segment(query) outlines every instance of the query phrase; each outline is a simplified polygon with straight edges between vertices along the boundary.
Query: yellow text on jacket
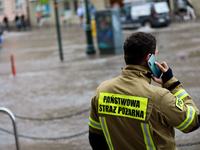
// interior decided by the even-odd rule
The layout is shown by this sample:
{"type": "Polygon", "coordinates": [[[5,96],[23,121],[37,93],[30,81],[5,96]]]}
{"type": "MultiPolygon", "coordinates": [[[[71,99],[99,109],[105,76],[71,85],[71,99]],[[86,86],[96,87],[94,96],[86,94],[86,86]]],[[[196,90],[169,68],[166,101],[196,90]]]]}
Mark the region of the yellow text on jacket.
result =
{"type": "Polygon", "coordinates": [[[148,98],[140,97],[125,95],[109,93],[100,93],[99,97],[98,106],[98,113],[102,114],[113,115],[118,116],[131,118],[145,121],[147,108],[148,100],[148,98]]]}

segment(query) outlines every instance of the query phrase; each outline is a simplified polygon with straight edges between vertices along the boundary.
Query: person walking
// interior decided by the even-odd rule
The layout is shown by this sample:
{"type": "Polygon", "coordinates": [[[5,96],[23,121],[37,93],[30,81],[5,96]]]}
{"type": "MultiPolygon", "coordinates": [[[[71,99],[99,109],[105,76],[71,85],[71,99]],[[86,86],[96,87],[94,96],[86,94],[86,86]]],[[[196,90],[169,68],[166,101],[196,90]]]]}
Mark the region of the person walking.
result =
{"type": "Polygon", "coordinates": [[[187,2],[187,15],[190,19],[190,13],[193,19],[196,19],[196,15],[195,15],[193,7],[192,2],[191,0],[186,0],[187,2]]]}
{"type": "Polygon", "coordinates": [[[20,30],[20,20],[17,14],[15,17],[15,23],[17,30],[20,30]]]}
{"type": "Polygon", "coordinates": [[[88,6],[88,8],[90,12],[91,19],[94,19],[95,17],[95,12],[97,11],[93,4],[91,3],[89,3],[88,6]]]}
{"type": "Polygon", "coordinates": [[[38,11],[36,14],[36,17],[38,26],[40,26],[41,16],[42,18],[41,12],[38,11]]]}
{"type": "Polygon", "coordinates": [[[153,150],[177,150],[175,140],[175,134],[174,127],[185,133],[189,133],[199,128],[199,110],[198,110],[189,94],[185,90],[182,84],[173,76],[172,69],[168,66],[166,62],[159,63],[157,62],[154,64],[162,71],[163,75],[159,78],[152,76],[152,72],[148,66],[148,61],[152,54],[157,58],[158,49],[156,45],[156,38],[151,34],[143,32],[136,32],[127,37],[123,45],[126,67],[122,71],[122,75],[106,81],[99,85],[91,101],[91,107],[89,121],[89,141],[93,150],[104,150],[108,149],[113,150],[139,150],[137,149],[144,150],[148,149],[153,150]],[[155,86],[151,84],[151,78],[157,83],[161,84],[162,87],[155,86]]]}
{"type": "Polygon", "coordinates": [[[9,30],[9,25],[7,16],[5,15],[3,20],[5,25],[6,30],[9,30]]]}
{"type": "Polygon", "coordinates": [[[24,14],[22,14],[21,19],[21,26],[25,31],[26,29],[26,23],[24,14]]]}
{"type": "Polygon", "coordinates": [[[83,17],[85,12],[83,8],[80,6],[76,9],[78,10],[76,11],[78,16],[79,16],[80,20],[80,24],[82,27],[83,23],[83,17]]]}

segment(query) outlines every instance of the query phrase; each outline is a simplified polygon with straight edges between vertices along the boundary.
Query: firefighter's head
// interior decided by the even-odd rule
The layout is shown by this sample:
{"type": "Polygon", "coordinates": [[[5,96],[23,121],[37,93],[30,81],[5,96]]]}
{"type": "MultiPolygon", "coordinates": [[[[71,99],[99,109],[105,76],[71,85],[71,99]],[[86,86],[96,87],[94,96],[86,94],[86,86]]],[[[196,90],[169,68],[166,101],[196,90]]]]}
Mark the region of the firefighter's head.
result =
{"type": "Polygon", "coordinates": [[[155,57],[157,53],[156,42],[156,38],[152,35],[148,33],[141,32],[137,32],[132,34],[125,40],[123,47],[124,51],[124,58],[127,65],[141,65],[146,66],[147,63],[146,63],[151,54],[155,54],[155,57]]]}

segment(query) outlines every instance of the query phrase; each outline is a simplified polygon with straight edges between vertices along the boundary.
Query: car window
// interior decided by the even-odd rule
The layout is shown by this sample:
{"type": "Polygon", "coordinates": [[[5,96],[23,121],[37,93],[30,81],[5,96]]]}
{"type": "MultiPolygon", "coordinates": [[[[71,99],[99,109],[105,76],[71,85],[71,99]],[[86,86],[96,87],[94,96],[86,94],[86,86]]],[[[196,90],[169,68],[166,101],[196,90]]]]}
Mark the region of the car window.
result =
{"type": "Polygon", "coordinates": [[[154,7],[155,5],[155,11],[158,13],[165,13],[169,12],[169,8],[166,2],[157,2],[159,3],[155,3],[154,7]]]}
{"type": "Polygon", "coordinates": [[[145,16],[149,16],[151,13],[151,4],[142,4],[144,5],[140,5],[132,6],[131,9],[131,16],[134,17],[145,16]]]}

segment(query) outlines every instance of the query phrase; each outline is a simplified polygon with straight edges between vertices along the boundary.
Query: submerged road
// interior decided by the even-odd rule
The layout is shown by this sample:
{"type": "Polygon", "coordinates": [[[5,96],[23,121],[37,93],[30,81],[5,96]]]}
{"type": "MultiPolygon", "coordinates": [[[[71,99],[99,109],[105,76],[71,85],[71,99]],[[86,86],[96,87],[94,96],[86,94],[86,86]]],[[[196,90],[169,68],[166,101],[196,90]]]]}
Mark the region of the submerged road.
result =
{"type": "MultiPolygon", "coordinates": [[[[88,140],[88,123],[90,102],[98,85],[105,80],[121,75],[121,68],[126,66],[123,59],[123,54],[118,54],[100,55],[95,38],[94,39],[96,54],[90,56],[86,54],[86,40],[84,28],[74,25],[74,26],[62,27],[62,43],[63,47],[64,61],[60,63],[57,38],[55,27],[47,28],[33,29],[29,31],[11,32],[5,32],[2,36],[3,43],[1,44],[0,51],[0,97],[1,103],[0,107],[5,107],[11,110],[16,116],[18,131],[20,135],[19,140],[21,150],[91,150],[88,140]],[[16,71],[16,75],[14,78],[11,72],[10,53],[14,54],[14,58],[16,71]]],[[[152,29],[146,28],[142,28],[135,30],[123,30],[123,40],[133,32],[139,31],[150,32],[157,38],[158,52],[158,62],[166,61],[173,70],[174,76],[180,80],[184,86],[185,90],[190,94],[198,108],[200,109],[200,64],[200,31],[200,20],[192,20],[192,21],[173,23],[168,27],[152,29]]],[[[176,140],[177,144],[183,144],[192,143],[195,145],[178,147],[179,150],[198,150],[200,145],[200,130],[189,134],[185,134],[175,129],[176,133],[176,140]]],[[[15,149],[15,141],[13,135],[0,130],[0,149],[7,150],[15,149]]],[[[7,115],[0,113],[0,129],[4,129],[13,132],[12,122],[7,115]]]]}

